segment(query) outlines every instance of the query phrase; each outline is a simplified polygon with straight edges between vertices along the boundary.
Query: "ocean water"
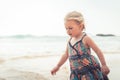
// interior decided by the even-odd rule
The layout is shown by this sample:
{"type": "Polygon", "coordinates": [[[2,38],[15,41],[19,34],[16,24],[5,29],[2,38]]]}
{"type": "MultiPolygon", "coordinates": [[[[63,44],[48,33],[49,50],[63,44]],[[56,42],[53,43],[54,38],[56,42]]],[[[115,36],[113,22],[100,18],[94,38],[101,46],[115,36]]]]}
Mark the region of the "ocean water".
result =
{"type": "MultiPolygon", "coordinates": [[[[8,58],[20,56],[31,55],[57,55],[61,54],[65,51],[67,43],[67,42],[69,39],[69,37],[67,36],[33,36],[29,35],[25,36],[21,35],[16,35],[18,36],[1,37],[0,38],[0,57],[8,59],[6,58],[8,58]]],[[[104,53],[120,53],[120,36],[103,37],[97,36],[91,36],[91,37],[99,47],[104,53]]]]}

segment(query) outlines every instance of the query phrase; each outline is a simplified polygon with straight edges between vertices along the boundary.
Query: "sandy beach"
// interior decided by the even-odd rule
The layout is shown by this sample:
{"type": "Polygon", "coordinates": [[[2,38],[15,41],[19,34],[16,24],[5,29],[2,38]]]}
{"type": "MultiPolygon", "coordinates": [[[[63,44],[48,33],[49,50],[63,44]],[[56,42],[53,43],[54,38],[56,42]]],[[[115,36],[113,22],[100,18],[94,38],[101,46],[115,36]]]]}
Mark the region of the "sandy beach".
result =
{"type": "Polygon", "coordinates": [[[60,56],[23,56],[19,57],[12,58],[5,60],[1,59],[0,62],[0,80],[67,80],[69,75],[68,68],[67,66],[69,65],[66,63],[62,66],[59,72],[54,76],[53,77],[50,73],[50,71],[57,62],[59,60],[60,56]]]}
{"type": "MultiPolygon", "coordinates": [[[[54,67],[60,58],[61,55],[41,55],[43,56],[35,55],[37,56],[29,55],[25,55],[27,56],[16,57],[10,58],[5,60],[1,58],[0,59],[0,80],[68,80],[69,78],[69,62],[67,61],[60,69],[57,73],[57,74],[53,76],[50,74],[50,70],[54,67]]],[[[105,54],[106,60],[111,70],[111,71],[109,75],[110,80],[116,80],[120,78],[119,76],[120,72],[119,73],[120,69],[120,64],[118,64],[120,60],[120,54],[105,54]]]]}

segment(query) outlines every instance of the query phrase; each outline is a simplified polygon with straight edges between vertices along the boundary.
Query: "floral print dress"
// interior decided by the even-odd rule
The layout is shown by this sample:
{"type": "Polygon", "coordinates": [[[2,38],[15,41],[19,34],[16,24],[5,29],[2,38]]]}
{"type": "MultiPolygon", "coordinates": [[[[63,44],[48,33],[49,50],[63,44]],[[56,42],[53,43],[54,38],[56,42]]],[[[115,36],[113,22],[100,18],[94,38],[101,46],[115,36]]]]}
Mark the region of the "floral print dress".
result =
{"type": "Polygon", "coordinates": [[[102,74],[100,67],[100,65],[97,59],[93,56],[91,54],[90,48],[86,48],[82,41],[83,39],[86,35],[86,34],[87,33],[83,34],[82,38],[77,42],[73,45],[72,46],[69,40],[68,47],[69,58],[70,64],[71,73],[70,76],[70,80],[104,80],[102,74]]]}

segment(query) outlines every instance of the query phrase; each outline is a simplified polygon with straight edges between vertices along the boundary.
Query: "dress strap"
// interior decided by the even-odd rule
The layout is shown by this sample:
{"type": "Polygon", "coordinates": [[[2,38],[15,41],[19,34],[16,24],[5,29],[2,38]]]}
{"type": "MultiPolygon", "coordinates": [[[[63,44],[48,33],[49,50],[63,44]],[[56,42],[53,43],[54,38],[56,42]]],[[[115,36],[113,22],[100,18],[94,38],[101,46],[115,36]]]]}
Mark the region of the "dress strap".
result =
{"type": "Polygon", "coordinates": [[[82,42],[83,39],[87,34],[84,32],[82,37],[81,40],[82,42]]]}

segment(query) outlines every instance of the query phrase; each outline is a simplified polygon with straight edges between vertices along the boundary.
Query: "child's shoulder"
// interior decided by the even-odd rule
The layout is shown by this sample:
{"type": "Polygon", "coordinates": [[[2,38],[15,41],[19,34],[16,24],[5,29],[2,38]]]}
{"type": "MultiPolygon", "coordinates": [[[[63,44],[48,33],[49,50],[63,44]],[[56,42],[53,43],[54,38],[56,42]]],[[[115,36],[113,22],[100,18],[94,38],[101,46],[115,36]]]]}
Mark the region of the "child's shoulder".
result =
{"type": "Polygon", "coordinates": [[[90,39],[91,39],[89,35],[86,33],[84,33],[84,38],[82,39],[87,39],[85,40],[90,39]]]}
{"type": "Polygon", "coordinates": [[[86,34],[83,39],[83,41],[88,42],[92,40],[90,36],[86,34]]]}

